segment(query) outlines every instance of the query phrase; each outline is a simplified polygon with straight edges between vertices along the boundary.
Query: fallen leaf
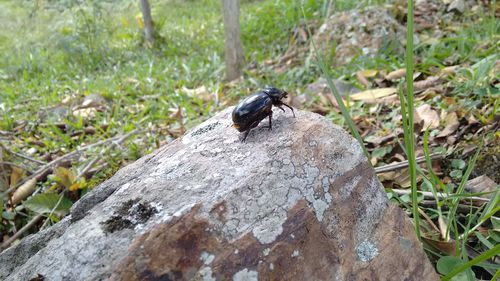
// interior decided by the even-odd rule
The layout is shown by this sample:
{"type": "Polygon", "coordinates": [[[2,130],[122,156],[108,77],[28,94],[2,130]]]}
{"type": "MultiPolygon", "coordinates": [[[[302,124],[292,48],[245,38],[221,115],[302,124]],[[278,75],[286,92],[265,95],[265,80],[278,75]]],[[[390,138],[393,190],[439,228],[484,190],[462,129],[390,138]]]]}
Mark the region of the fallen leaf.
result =
{"type": "Polygon", "coordinates": [[[397,89],[392,87],[388,88],[380,88],[371,90],[367,90],[356,94],[351,95],[350,98],[353,100],[374,101],[383,97],[385,97],[393,95],[397,93],[397,89]]]}
{"type": "Polygon", "coordinates": [[[393,181],[397,175],[395,171],[389,171],[391,172],[387,172],[381,173],[377,175],[379,179],[381,182],[388,181],[393,181]]]}
{"type": "Polygon", "coordinates": [[[73,111],[73,115],[78,116],[84,118],[94,118],[97,111],[98,110],[94,107],[88,107],[90,108],[86,108],[78,109],[73,111]]]}
{"type": "Polygon", "coordinates": [[[85,97],[83,101],[79,108],[98,107],[104,106],[106,102],[106,100],[102,95],[98,94],[90,94],[86,96],[85,97]]]}
{"type": "Polygon", "coordinates": [[[428,243],[440,251],[449,255],[455,255],[456,243],[454,240],[445,241],[438,239],[436,239],[429,237],[422,236],[423,239],[428,243]]]}
{"type": "Polygon", "coordinates": [[[59,183],[66,188],[70,187],[75,181],[76,177],[75,173],[71,170],[63,167],[59,167],[55,169],[54,174],[56,178],[58,183],[59,183]]]}
{"type": "Polygon", "coordinates": [[[417,92],[423,91],[427,89],[437,85],[443,82],[443,80],[441,76],[430,76],[423,80],[414,82],[414,91],[417,92]]]}
{"type": "Polygon", "coordinates": [[[376,76],[378,72],[377,70],[369,69],[367,70],[358,71],[357,74],[361,75],[366,78],[371,78],[376,76]]]}
{"type": "Polygon", "coordinates": [[[408,188],[411,186],[411,182],[409,170],[408,169],[404,169],[397,172],[396,171],[396,175],[394,179],[394,183],[402,188],[408,188]]]}
{"type": "Polygon", "coordinates": [[[439,116],[435,110],[433,110],[429,104],[424,104],[416,108],[415,113],[416,111],[414,123],[418,124],[422,122],[423,122],[423,126],[422,131],[424,131],[428,128],[433,129],[438,127],[440,122],[439,116]]]}
{"type": "Polygon", "coordinates": [[[465,190],[470,193],[477,193],[492,192],[488,194],[481,195],[482,197],[491,198],[496,190],[498,190],[499,187],[500,186],[487,176],[483,175],[467,181],[466,185],[465,186],[465,190]]]}
{"type": "Polygon", "coordinates": [[[360,83],[362,84],[366,87],[367,87],[371,84],[370,83],[365,76],[364,76],[359,72],[357,72],[356,75],[357,78],[360,83]]]}
{"type": "Polygon", "coordinates": [[[33,193],[35,191],[35,187],[38,179],[34,178],[32,179],[27,181],[14,191],[14,192],[11,199],[12,205],[16,205],[33,193]]]}
{"type": "MultiPolygon", "coordinates": [[[[408,168],[407,168],[400,170],[396,171],[392,171],[378,174],[380,181],[393,181],[393,184],[405,189],[410,187],[411,185],[410,174],[408,168]]],[[[417,175],[417,182],[421,181],[421,176],[417,175]]]]}
{"type": "Polygon", "coordinates": [[[211,101],[213,98],[213,96],[204,85],[194,89],[191,89],[184,87],[182,89],[188,96],[197,98],[201,99],[206,102],[211,101]]]}
{"type": "Polygon", "coordinates": [[[456,72],[460,67],[460,65],[453,65],[455,66],[450,66],[446,67],[441,70],[441,75],[445,75],[446,76],[455,74],[456,72]]]}
{"type": "Polygon", "coordinates": [[[440,133],[437,137],[439,138],[448,136],[455,132],[458,128],[459,127],[459,123],[457,115],[455,112],[450,112],[446,114],[446,116],[442,119],[444,119],[445,127],[440,133]]]}
{"type": "Polygon", "coordinates": [[[453,12],[458,14],[462,14],[466,9],[466,4],[464,0],[453,0],[449,5],[446,11],[449,12],[453,12]]]}
{"type": "Polygon", "coordinates": [[[25,171],[21,168],[15,166],[11,166],[12,171],[10,177],[10,186],[12,187],[17,185],[17,183],[22,176],[23,176],[24,172],[25,171]]]}
{"type": "Polygon", "coordinates": [[[371,135],[364,138],[364,140],[365,142],[370,143],[374,145],[380,145],[380,144],[391,140],[395,137],[394,134],[388,134],[390,135],[382,136],[371,135]]]}
{"type": "Polygon", "coordinates": [[[403,68],[391,72],[384,77],[388,80],[396,80],[401,78],[405,76],[406,74],[406,70],[407,69],[403,68]]]}

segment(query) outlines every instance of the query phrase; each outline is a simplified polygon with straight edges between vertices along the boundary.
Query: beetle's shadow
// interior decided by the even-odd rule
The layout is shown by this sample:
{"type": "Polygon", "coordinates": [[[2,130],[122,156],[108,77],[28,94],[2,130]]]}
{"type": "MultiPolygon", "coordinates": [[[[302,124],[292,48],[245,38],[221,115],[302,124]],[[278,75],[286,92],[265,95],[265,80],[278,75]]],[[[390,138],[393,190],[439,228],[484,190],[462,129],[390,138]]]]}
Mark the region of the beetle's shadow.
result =
{"type": "Polygon", "coordinates": [[[266,134],[281,133],[282,128],[283,128],[282,124],[287,122],[288,116],[279,116],[282,114],[275,114],[280,118],[273,118],[272,123],[272,130],[269,130],[269,124],[268,120],[262,122],[256,127],[251,129],[245,141],[242,141],[244,137],[245,131],[240,133],[239,139],[241,143],[254,143],[263,141],[268,139],[269,135],[264,135],[266,134]]]}

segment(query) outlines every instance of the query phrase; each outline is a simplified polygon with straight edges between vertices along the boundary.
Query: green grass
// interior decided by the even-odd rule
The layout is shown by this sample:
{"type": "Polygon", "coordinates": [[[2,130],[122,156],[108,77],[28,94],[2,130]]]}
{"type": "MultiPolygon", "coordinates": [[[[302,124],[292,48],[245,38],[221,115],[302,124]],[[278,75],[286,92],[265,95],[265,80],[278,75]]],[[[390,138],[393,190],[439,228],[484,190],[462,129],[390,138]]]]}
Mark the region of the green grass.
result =
{"type": "Polygon", "coordinates": [[[418,212],[417,189],[416,172],[417,170],[416,165],[414,129],[414,103],[413,80],[414,66],[413,43],[414,30],[413,25],[413,0],[407,0],[407,27],[406,50],[405,56],[406,60],[406,94],[405,101],[401,100],[402,113],[403,117],[403,126],[405,139],[407,160],[409,161],[409,166],[411,185],[412,211],[416,234],[419,239],[421,238],[420,229],[420,216],[418,212]],[[406,107],[406,114],[402,109],[406,107]]]}

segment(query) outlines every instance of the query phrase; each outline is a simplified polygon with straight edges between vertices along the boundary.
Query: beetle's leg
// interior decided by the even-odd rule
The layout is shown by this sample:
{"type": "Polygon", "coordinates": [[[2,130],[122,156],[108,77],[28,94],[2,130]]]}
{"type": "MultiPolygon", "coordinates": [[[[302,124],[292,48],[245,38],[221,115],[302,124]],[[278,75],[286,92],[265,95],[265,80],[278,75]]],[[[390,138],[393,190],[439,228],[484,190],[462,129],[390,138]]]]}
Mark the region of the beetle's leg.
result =
{"type": "Polygon", "coordinates": [[[285,103],[283,103],[281,104],[289,108],[289,110],[290,108],[292,112],[295,119],[295,116],[294,109],[290,106],[285,103]]]}
{"type": "Polygon", "coordinates": [[[280,108],[284,113],[285,111],[282,106],[278,105],[277,107],[280,108]]]}
{"type": "Polygon", "coordinates": [[[256,127],[259,123],[261,121],[255,121],[245,132],[244,136],[241,142],[245,142],[246,139],[248,135],[252,128],[256,127]]]}
{"type": "Polygon", "coordinates": [[[269,130],[272,130],[272,111],[271,109],[269,116],[269,130]]]}

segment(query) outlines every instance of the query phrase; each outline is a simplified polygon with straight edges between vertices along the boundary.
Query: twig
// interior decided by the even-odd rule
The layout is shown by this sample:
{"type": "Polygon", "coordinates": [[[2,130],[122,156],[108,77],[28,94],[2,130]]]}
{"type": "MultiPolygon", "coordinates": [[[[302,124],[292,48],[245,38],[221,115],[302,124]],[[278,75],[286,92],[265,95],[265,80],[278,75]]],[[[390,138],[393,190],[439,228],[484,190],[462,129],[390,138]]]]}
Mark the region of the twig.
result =
{"type": "MultiPolygon", "coordinates": [[[[432,200],[423,200],[418,204],[424,207],[428,207],[435,208],[437,207],[437,205],[436,201],[432,200]]],[[[459,204],[458,207],[457,211],[463,214],[467,214],[470,213],[471,206],[469,205],[459,204]]],[[[443,209],[449,209],[448,206],[444,205],[446,206],[442,206],[443,209]]],[[[472,205],[473,208],[479,208],[476,206],[472,205]]]]}
{"type": "Polygon", "coordinates": [[[53,208],[51,210],[44,222],[40,228],[40,230],[43,230],[47,224],[50,218],[55,211],[59,206],[62,201],[63,198],[66,190],[62,190],[64,191],[61,191],[59,198],[57,202],[53,208]]]}
{"type": "Polygon", "coordinates": [[[425,219],[429,224],[436,232],[440,233],[440,231],[439,229],[434,223],[431,219],[424,211],[419,208],[418,210],[419,214],[425,218],[425,219]]]}
{"type": "MultiPolygon", "coordinates": [[[[377,174],[396,170],[405,168],[408,166],[408,162],[409,161],[405,160],[404,161],[390,164],[383,166],[374,168],[377,174]]],[[[442,159],[445,157],[441,154],[431,154],[430,157],[433,160],[438,159],[442,159]]],[[[425,156],[421,156],[416,158],[416,163],[419,164],[425,162],[425,156]]]]}
{"type": "MultiPolygon", "coordinates": [[[[112,143],[111,146],[103,148],[99,153],[97,156],[96,156],[90,161],[84,167],[78,174],[76,177],[75,181],[79,179],[89,170],[90,170],[93,165],[100,159],[101,159],[105,152],[109,150],[110,148],[114,146],[118,146],[129,137],[134,134],[138,132],[138,130],[136,129],[122,136],[112,143]]],[[[66,189],[60,193],[59,201],[58,199],[58,201],[52,209],[45,220],[40,229],[42,229],[46,226],[52,215],[59,206],[64,196],[66,189]]]]}
{"type": "MultiPolygon", "coordinates": [[[[465,197],[464,199],[483,202],[490,202],[489,198],[478,197],[472,196],[464,196],[465,197]]],[[[392,189],[390,190],[398,195],[407,195],[411,194],[411,190],[407,189],[392,189]]],[[[424,196],[424,198],[428,198],[435,199],[434,195],[430,192],[424,191],[420,191],[418,192],[424,196]]],[[[439,199],[445,199],[450,198],[456,194],[448,194],[450,195],[440,192],[437,195],[439,199]]]]}
{"type": "MultiPolygon", "coordinates": [[[[116,136],[84,147],[60,157],[49,163],[44,166],[37,171],[38,174],[42,174],[44,170],[45,171],[63,160],[82,152],[87,149],[109,142],[113,142],[113,145],[118,145],[132,135],[141,132],[137,129],[136,129],[124,135],[120,136],[116,136]],[[114,142],[112,141],[117,140],[114,142]]],[[[40,220],[43,218],[43,214],[39,214],[31,219],[28,223],[7,240],[0,246],[0,252],[7,248],[10,244],[20,237],[21,235],[32,227],[40,220]]],[[[53,213],[61,203],[64,196],[65,189],[63,190],[58,201],[49,214],[47,219],[42,225],[41,230],[47,224],[48,220],[53,213]]],[[[93,165],[89,165],[96,159],[99,159],[99,157],[95,157],[92,161],[87,164],[83,170],[79,173],[78,177],[82,176],[93,165]]],[[[103,154],[104,148],[100,154],[101,155],[103,154]]],[[[10,189],[6,192],[8,193],[10,189]]]]}
{"type": "Polygon", "coordinates": [[[30,170],[27,167],[20,164],[17,164],[12,162],[4,161],[0,161],[0,165],[8,165],[17,167],[27,171],[30,170]]]}
{"type": "Polygon", "coordinates": [[[5,150],[11,154],[15,155],[19,157],[42,165],[46,164],[47,163],[30,157],[26,155],[16,152],[13,151],[8,148],[4,144],[0,142],[0,146],[5,150]]]}
{"type": "Polygon", "coordinates": [[[10,193],[23,183],[34,178],[37,178],[44,174],[44,173],[58,164],[63,161],[76,156],[81,153],[88,149],[93,148],[100,145],[122,139],[127,138],[131,135],[140,132],[136,129],[124,135],[120,136],[114,136],[114,137],[99,141],[81,148],[77,148],[76,150],[66,154],[48,163],[41,167],[36,171],[29,177],[25,179],[16,186],[8,189],[4,194],[10,193]]]}
{"type": "Polygon", "coordinates": [[[0,246],[0,252],[7,248],[13,242],[19,238],[22,234],[28,230],[33,226],[40,220],[44,217],[40,214],[32,218],[30,222],[23,227],[7,240],[0,246]]]}

